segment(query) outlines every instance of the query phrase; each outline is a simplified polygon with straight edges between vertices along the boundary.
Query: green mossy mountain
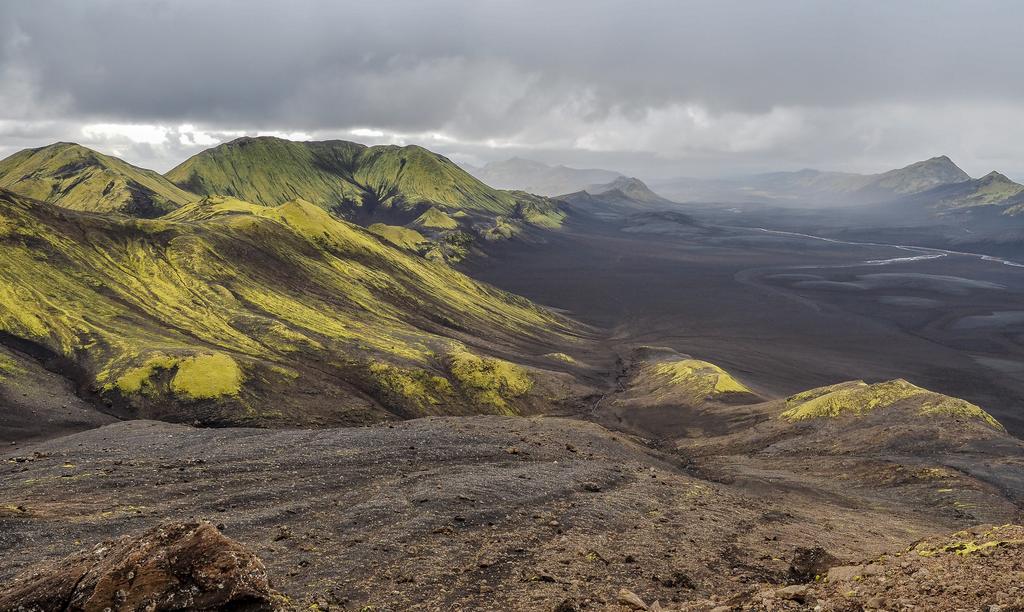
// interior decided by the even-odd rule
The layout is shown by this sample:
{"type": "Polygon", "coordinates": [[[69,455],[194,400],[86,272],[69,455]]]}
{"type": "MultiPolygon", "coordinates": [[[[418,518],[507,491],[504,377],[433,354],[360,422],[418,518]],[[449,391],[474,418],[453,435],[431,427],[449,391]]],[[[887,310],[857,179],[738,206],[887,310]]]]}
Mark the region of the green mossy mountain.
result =
{"type": "Polygon", "coordinates": [[[143,218],[157,217],[196,199],[194,195],[181,189],[156,172],[136,167],[115,157],[107,156],[74,143],[56,143],[48,146],[20,151],[0,162],[0,187],[28,197],[52,203],[70,209],[99,212],[119,212],[143,218]]]}
{"type": "Polygon", "coordinates": [[[269,137],[245,137],[201,152],[168,172],[166,177],[181,188],[202,195],[225,195],[267,206],[275,206],[296,198],[301,198],[323,208],[360,222],[377,221],[404,226],[431,207],[468,213],[474,219],[502,216],[516,218],[535,225],[538,215],[549,225],[561,221],[561,214],[554,203],[530,194],[497,190],[487,186],[444,157],[417,146],[367,146],[345,141],[298,142],[269,137]]]}
{"type": "Polygon", "coordinates": [[[871,176],[868,184],[860,190],[866,195],[875,193],[888,194],[906,194],[919,193],[940,185],[959,183],[970,180],[970,176],[960,168],[947,156],[938,156],[877,175],[871,176]]]}
{"type": "Polygon", "coordinates": [[[955,211],[990,206],[1005,208],[1008,214],[1018,214],[1020,205],[1024,202],[1024,185],[1018,184],[999,172],[993,171],[983,177],[939,187],[920,194],[917,199],[940,211],[955,211]]]}
{"type": "Polygon", "coordinates": [[[539,354],[566,342],[573,325],[526,300],[472,280],[447,266],[394,247],[359,226],[335,219],[321,208],[299,199],[268,207],[221,196],[208,197],[153,220],[69,210],[0,190],[0,340],[42,359],[77,382],[81,394],[99,400],[118,416],[228,424],[347,424],[418,415],[529,411],[541,393],[548,404],[563,391],[565,376],[513,363],[524,352],[539,354]]]}

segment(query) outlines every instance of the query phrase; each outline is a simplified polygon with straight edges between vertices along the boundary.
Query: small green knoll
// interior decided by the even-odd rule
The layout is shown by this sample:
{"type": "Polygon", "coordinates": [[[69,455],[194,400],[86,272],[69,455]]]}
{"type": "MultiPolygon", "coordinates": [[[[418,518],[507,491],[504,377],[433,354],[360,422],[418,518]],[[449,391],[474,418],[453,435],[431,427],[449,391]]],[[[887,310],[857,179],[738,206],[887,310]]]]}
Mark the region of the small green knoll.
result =
{"type": "Polygon", "coordinates": [[[917,386],[901,378],[892,381],[870,384],[860,381],[854,381],[806,391],[790,397],[786,400],[786,410],[779,415],[790,422],[850,416],[862,416],[876,410],[892,407],[906,403],[923,416],[947,416],[978,420],[995,429],[1004,430],[999,422],[980,407],[964,400],[943,395],[917,386]]]}

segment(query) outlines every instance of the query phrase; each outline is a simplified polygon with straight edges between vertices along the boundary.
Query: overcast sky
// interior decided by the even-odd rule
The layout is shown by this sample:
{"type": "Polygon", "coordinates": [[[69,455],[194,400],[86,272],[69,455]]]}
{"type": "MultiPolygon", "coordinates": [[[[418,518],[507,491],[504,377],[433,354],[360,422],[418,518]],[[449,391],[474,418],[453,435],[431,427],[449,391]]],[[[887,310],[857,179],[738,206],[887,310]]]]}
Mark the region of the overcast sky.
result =
{"type": "Polygon", "coordinates": [[[808,167],[876,172],[945,153],[975,177],[995,168],[1024,180],[1024,2],[970,1],[685,1],[526,0],[293,1],[74,1],[4,0],[0,5],[0,155],[58,140],[76,141],[162,172],[204,147],[245,134],[275,134],[298,139],[344,138],[369,143],[419,143],[462,162],[480,163],[516,155],[575,166],[605,167],[647,178],[674,176],[714,176],[808,167]]]}

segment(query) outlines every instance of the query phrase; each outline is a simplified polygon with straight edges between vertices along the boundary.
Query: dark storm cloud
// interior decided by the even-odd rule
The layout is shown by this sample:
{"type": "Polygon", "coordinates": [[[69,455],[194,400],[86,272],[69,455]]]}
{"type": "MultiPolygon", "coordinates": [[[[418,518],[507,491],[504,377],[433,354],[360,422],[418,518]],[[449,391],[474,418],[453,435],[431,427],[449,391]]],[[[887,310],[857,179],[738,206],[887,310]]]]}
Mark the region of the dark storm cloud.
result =
{"type": "MultiPolygon", "coordinates": [[[[911,128],[899,141],[878,132],[895,128],[894,118],[906,109],[924,108],[924,118],[966,122],[973,109],[1003,119],[989,110],[1012,108],[1024,101],[1024,80],[1016,78],[1022,55],[1019,29],[1024,10],[1015,2],[623,2],[593,0],[531,2],[478,0],[389,2],[139,1],[45,2],[11,0],[0,6],[0,121],[196,125],[213,130],[299,130],[313,134],[364,126],[402,133],[441,132],[464,142],[510,141],[515,147],[660,156],[668,160],[710,158],[805,160],[811,134],[821,135],[826,163],[838,163],[867,154],[905,155],[914,147],[957,146],[958,141],[911,128]],[[849,122],[867,121],[858,134],[849,134],[849,122]],[[678,130],[679,143],[665,137],[667,130],[678,130]]],[[[961,142],[966,156],[1006,143],[961,142]]]]}

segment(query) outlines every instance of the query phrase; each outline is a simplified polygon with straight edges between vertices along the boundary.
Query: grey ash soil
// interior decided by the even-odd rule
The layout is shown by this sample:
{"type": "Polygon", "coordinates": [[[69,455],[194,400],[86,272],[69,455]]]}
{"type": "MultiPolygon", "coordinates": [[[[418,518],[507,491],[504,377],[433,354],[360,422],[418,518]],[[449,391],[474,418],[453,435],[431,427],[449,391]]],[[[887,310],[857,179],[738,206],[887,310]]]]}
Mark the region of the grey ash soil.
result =
{"type": "Polygon", "coordinates": [[[804,478],[782,464],[735,467],[737,459],[693,469],[682,453],[656,451],[641,441],[580,420],[549,418],[483,417],[423,418],[387,426],[320,430],[201,429],[149,421],[124,422],[38,444],[1,457],[0,476],[0,585],[38,562],[55,559],[107,538],[138,532],[166,520],[209,519],[262,558],[277,588],[302,609],[313,603],[337,609],[468,609],[551,610],[566,600],[582,609],[605,609],[621,587],[680,609],[710,609],[717,602],[764,584],[784,586],[797,547],[821,546],[840,559],[867,559],[920,538],[978,521],[901,495],[888,497],[884,485],[851,487],[860,459],[847,459],[843,481],[823,488],[824,474],[804,478]]]}

